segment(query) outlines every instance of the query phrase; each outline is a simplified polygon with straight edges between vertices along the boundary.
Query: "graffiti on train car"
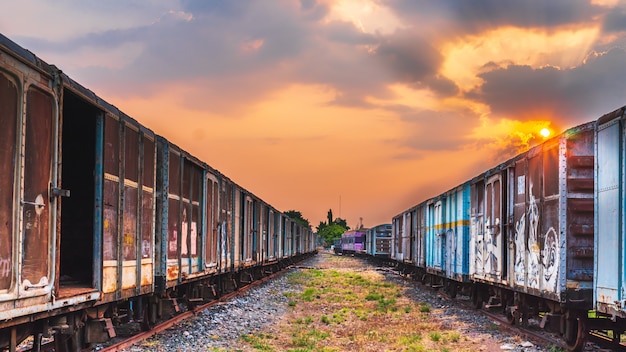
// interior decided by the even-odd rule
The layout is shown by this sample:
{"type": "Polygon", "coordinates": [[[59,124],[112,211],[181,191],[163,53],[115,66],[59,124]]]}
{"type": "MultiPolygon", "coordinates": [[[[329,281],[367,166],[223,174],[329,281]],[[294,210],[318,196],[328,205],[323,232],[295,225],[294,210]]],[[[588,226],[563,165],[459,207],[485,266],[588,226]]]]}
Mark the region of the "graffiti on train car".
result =
{"type": "Polygon", "coordinates": [[[483,266],[487,268],[489,273],[495,274],[499,275],[499,259],[498,259],[500,251],[498,247],[498,242],[500,219],[496,217],[492,226],[491,222],[491,218],[487,217],[485,225],[485,229],[484,234],[486,248],[483,266]]]}
{"type": "Polygon", "coordinates": [[[524,285],[525,274],[528,275],[528,286],[537,289],[541,288],[556,291],[559,257],[558,244],[559,240],[558,235],[554,227],[550,227],[544,236],[540,236],[539,223],[539,210],[536,198],[533,193],[533,182],[529,179],[529,199],[528,208],[526,211],[515,224],[515,265],[515,281],[517,285],[524,285]],[[526,215],[528,215],[528,241],[525,241],[526,219],[526,215]],[[543,237],[543,251],[541,251],[540,240],[543,237]],[[528,265],[526,266],[526,258],[528,258],[528,265]]]}
{"type": "Polygon", "coordinates": [[[525,270],[525,257],[526,249],[525,251],[526,244],[525,240],[526,220],[526,214],[524,211],[519,220],[515,223],[514,245],[515,247],[514,272],[515,284],[522,286],[524,285],[526,271],[525,270]]]}
{"type": "Polygon", "coordinates": [[[487,217],[485,221],[481,218],[477,218],[473,226],[478,229],[482,229],[474,232],[476,235],[475,256],[475,272],[481,275],[489,274],[492,275],[500,275],[499,259],[501,251],[499,247],[499,239],[500,233],[499,229],[500,225],[500,219],[496,218],[492,225],[491,217],[487,217]]]}
{"type": "Polygon", "coordinates": [[[6,258],[0,257],[0,279],[3,278],[7,278],[10,276],[11,270],[11,258],[6,258]]]}

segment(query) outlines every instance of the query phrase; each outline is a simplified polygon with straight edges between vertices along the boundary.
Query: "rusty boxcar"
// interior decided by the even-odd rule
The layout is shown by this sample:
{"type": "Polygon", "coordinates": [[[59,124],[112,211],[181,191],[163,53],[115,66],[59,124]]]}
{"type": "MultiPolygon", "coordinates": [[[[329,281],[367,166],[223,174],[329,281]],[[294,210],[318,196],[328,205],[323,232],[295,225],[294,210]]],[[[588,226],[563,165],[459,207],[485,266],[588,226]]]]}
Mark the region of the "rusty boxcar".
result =
{"type": "Polygon", "coordinates": [[[314,238],[310,229],[298,224],[205,163],[159,136],[73,80],[56,67],[48,64],[0,34],[0,121],[4,124],[0,134],[0,229],[0,349],[13,349],[28,336],[34,336],[34,349],[39,349],[43,336],[55,335],[56,351],[79,350],[92,343],[104,341],[116,335],[116,324],[135,320],[146,328],[155,323],[157,317],[179,309],[179,303],[184,302],[189,306],[204,302],[290,264],[296,259],[314,253],[314,238]]]}
{"type": "Polygon", "coordinates": [[[489,307],[503,307],[512,321],[526,321],[530,316],[542,313],[543,325],[548,324],[564,336],[567,343],[573,348],[581,344],[584,337],[579,334],[579,322],[592,307],[594,210],[593,179],[594,152],[594,121],[571,129],[472,179],[472,224],[471,239],[473,248],[470,259],[472,279],[478,284],[473,296],[474,302],[480,306],[484,300],[489,307]]]}

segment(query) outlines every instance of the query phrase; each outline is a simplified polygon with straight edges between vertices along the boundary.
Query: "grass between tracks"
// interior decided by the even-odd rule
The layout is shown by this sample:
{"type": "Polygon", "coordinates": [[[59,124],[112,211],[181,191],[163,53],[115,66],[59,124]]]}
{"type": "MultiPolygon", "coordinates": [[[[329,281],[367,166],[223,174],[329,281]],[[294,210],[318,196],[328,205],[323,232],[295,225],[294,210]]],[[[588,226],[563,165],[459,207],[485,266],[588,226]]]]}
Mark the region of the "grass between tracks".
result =
{"type": "Polygon", "coordinates": [[[373,270],[356,270],[350,267],[357,261],[353,258],[329,255],[325,264],[330,268],[302,270],[289,275],[288,281],[294,289],[284,294],[289,298],[290,313],[283,317],[280,324],[265,332],[241,337],[241,341],[247,346],[245,350],[270,351],[290,351],[294,352],[313,351],[462,351],[479,350],[479,345],[450,328],[442,325],[437,318],[439,311],[422,302],[414,302],[404,296],[403,287],[386,281],[383,275],[373,270]]]}

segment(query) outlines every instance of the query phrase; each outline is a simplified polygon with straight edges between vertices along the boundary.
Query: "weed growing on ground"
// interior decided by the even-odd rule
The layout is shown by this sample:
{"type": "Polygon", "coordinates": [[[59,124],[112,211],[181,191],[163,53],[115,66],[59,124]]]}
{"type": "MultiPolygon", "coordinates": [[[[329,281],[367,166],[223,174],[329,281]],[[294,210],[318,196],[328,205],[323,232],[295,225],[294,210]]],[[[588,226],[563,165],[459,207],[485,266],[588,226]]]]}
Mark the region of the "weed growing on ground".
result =
{"type": "Polygon", "coordinates": [[[442,327],[436,314],[430,314],[432,310],[430,304],[414,302],[404,295],[406,288],[404,284],[387,281],[384,275],[374,270],[363,269],[363,262],[351,257],[320,253],[324,258],[327,268],[301,270],[287,275],[287,281],[290,291],[284,293],[290,308],[289,313],[275,329],[272,335],[254,334],[241,340],[255,350],[263,351],[276,350],[295,352],[314,351],[326,352],[352,350],[443,351],[474,351],[481,345],[473,345],[466,340],[460,346],[461,334],[442,327]]]}

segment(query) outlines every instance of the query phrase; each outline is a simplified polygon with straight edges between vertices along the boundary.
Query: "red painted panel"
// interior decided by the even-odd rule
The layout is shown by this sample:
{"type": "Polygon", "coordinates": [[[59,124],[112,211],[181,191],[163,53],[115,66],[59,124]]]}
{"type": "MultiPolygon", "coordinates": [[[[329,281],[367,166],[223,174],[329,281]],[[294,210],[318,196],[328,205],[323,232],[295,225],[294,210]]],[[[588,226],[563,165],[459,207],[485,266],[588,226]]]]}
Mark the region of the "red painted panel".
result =
{"type": "Polygon", "coordinates": [[[126,186],[124,194],[124,210],[123,233],[122,243],[123,251],[123,260],[136,260],[136,248],[135,244],[137,232],[137,216],[138,194],[138,188],[126,186]]]}
{"type": "Polygon", "coordinates": [[[0,188],[2,191],[0,194],[0,290],[5,290],[10,288],[13,271],[12,263],[13,229],[13,194],[14,178],[17,117],[17,106],[18,102],[16,85],[11,81],[7,79],[4,75],[0,74],[0,121],[2,121],[2,128],[0,128],[0,188]]]}
{"type": "Polygon", "coordinates": [[[142,220],[142,234],[141,236],[142,240],[141,247],[142,245],[141,254],[142,258],[152,258],[152,243],[153,221],[153,193],[151,192],[143,191],[142,220]]]}
{"type": "Polygon", "coordinates": [[[28,92],[27,96],[24,180],[24,201],[37,204],[35,205],[25,203],[23,207],[24,226],[23,233],[24,237],[23,241],[24,249],[22,267],[22,278],[36,284],[40,282],[41,278],[48,276],[49,218],[50,205],[49,198],[49,187],[51,180],[53,116],[53,98],[38,89],[31,88],[28,92]]]}
{"type": "Polygon", "coordinates": [[[118,190],[119,186],[117,182],[105,180],[104,185],[103,201],[104,205],[103,210],[104,223],[103,230],[103,260],[117,260],[117,256],[118,212],[118,190]]]}

